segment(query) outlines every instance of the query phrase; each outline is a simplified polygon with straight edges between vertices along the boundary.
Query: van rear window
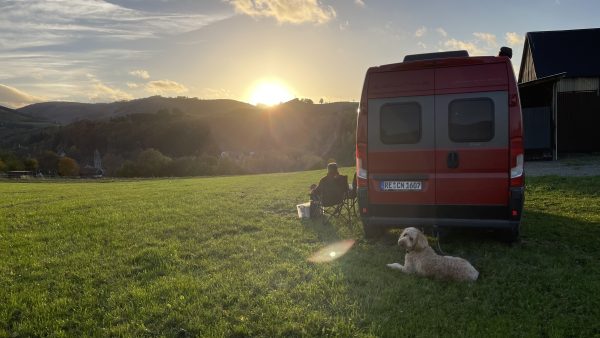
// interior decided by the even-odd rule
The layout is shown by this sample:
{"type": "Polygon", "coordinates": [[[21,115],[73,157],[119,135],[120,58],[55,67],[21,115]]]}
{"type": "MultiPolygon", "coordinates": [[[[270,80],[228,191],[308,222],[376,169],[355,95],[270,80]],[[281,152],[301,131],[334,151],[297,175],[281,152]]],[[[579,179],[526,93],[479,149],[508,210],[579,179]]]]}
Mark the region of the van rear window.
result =
{"type": "Polygon", "coordinates": [[[494,136],[494,104],[492,100],[488,98],[479,98],[475,99],[461,99],[452,101],[449,105],[449,138],[455,142],[486,142],[492,140],[494,136]]]}
{"type": "Polygon", "coordinates": [[[393,103],[382,105],[380,112],[380,133],[381,141],[385,144],[407,144],[418,143],[421,138],[421,105],[415,102],[408,103],[393,103]]]}

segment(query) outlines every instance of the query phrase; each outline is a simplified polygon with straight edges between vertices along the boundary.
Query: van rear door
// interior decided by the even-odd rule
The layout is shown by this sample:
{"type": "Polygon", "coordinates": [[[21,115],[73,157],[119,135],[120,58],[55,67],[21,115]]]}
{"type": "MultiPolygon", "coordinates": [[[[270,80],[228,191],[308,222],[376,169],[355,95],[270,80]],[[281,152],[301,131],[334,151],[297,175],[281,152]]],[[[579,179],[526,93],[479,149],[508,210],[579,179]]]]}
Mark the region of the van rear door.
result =
{"type": "Polygon", "coordinates": [[[508,83],[506,63],[441,68],[436,70],[436,94],[435,98],[436,120],[436,192],[437,216],[441,218],[505,218],[507,214],[505,208],[508,202],[509,180],[509,156],[508,83]]]}
{"type": "Polygon", "coordinates": [[[434,205],[436,196],[435,173],[435,99],[433,94],[434,84],[434,69],[422,69],[374,73],[369,78],[368,105],[368,156],[369,190],[368,197],[372,210],[380,216],[425,217],[422,206],[434,205]]]}

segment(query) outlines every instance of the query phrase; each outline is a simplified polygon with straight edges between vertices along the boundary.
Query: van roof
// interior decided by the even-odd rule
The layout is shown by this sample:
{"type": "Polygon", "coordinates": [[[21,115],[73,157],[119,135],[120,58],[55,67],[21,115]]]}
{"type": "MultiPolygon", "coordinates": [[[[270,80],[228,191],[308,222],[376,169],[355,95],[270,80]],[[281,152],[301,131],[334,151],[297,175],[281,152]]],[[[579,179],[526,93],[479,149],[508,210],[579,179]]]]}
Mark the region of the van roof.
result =
{"type": "Polygon", "coordinates": [[[412,70],[434,68],[452,67],[474,65],[500,63],[507,63],[510,59],[503,56],[499,57],[495,56],[479,56],[477,57],[451,57],[447,58],[413,61],[409,61],[372,67],[368,68],[368,73],[377,72],[383,72],[403,70],[412,70]]]}

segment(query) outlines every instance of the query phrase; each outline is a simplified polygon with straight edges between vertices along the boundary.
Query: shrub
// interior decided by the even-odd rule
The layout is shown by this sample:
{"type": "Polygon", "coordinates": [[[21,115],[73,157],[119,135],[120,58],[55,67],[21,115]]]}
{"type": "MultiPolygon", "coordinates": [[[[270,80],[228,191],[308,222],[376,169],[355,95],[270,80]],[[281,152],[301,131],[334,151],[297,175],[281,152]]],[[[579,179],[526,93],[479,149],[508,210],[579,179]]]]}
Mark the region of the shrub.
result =
{"type": "Polygon", "coordinates": [[[73,159],[65,156],[65,157],[60,158],[58,161],[58,171],[59,175],[64,176],[78,176],[79,174],[79,166],[77,162],[73,159]]]}

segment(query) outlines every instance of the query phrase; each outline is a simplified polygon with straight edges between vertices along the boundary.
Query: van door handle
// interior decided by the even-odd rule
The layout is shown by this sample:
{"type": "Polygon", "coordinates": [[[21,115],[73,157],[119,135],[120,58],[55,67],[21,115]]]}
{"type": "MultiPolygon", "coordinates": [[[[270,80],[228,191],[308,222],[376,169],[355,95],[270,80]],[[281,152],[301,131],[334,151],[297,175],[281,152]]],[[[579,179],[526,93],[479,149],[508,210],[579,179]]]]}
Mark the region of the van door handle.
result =
{"type": "Polygon", "coordinates": [[[453,152],[449,152],[447,156],[447,167],[450,168],[458,168],[459,164],[459,156],[457,152],[451,151],[453,152]]]}

